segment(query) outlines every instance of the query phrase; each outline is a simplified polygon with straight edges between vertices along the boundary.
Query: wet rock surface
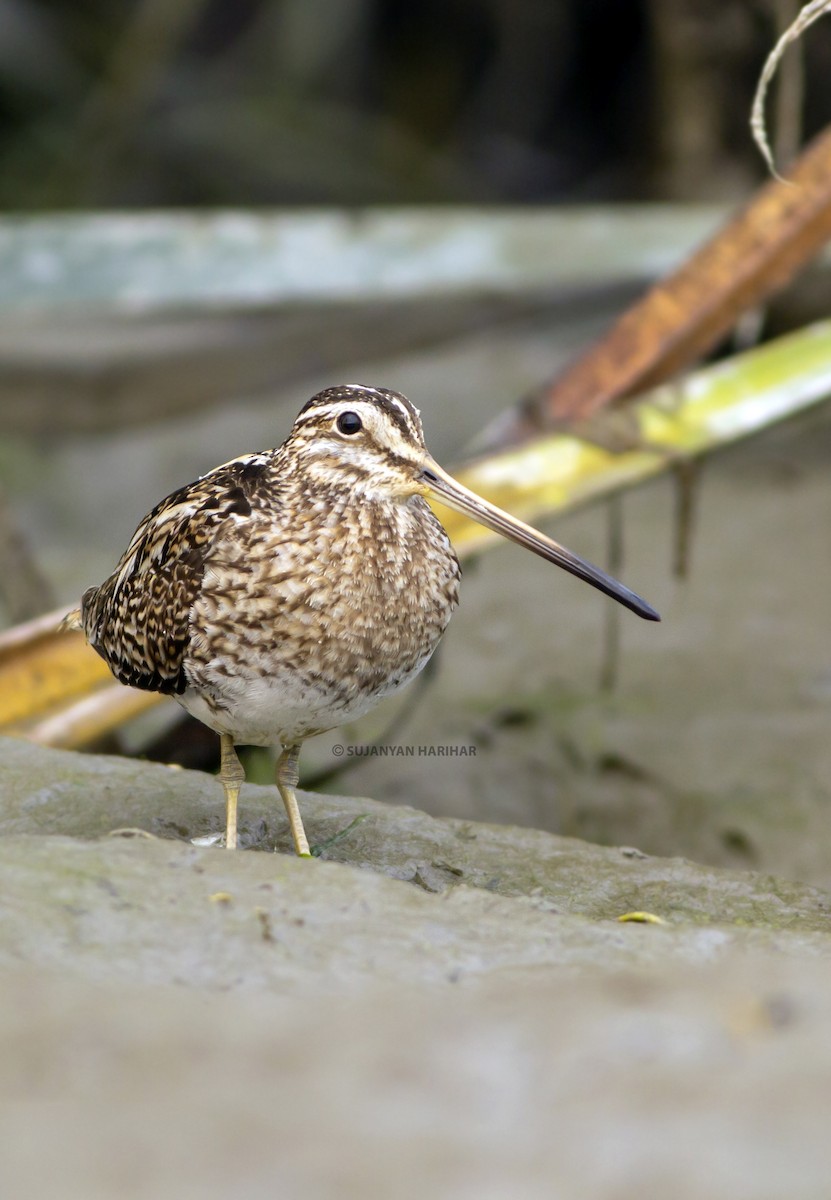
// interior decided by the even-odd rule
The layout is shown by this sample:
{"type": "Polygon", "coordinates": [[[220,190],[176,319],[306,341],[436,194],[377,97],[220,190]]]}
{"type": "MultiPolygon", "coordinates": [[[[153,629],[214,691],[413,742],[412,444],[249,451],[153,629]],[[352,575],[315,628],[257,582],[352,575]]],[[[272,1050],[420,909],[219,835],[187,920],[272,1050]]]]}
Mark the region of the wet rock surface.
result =
{"type": "Polygon", "coordinates": [[[219,782],[199,774],[138,762],[52,751],[5,739],[0,745],[0,1062],[3,1193],[75,1196],[505,1196],[822,1196],[831,1165],[825,1122],[831,1061],[831,894],[757,873],[706,867],[528,830],[441,819],[368,800],[301,794],[309,837],[323,849],[315,862],[293,858],[275,789],[246,786],[240,803],[248,849],[234,854],[188,841],[222,828],[219,782]],[[645,909],[665,924],[619,923],[619,915],[645,909]]]}

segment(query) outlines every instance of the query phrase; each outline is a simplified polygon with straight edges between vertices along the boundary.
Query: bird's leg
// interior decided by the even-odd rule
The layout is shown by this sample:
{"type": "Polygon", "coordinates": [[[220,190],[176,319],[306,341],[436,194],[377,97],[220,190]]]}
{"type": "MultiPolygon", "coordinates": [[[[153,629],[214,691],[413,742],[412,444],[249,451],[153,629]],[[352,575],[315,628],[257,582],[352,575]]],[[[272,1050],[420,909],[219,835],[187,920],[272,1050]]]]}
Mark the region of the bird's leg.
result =
{"type": "Polygon", "coordinates": [[[245,773],[236,753],[232,736],[227,734],[220,734],[221,756],[220,779],[224,790],[226,803],[226,849],[233,849],[237,848],[237,805],[239,793],[245,778],[245,773]]]}
{"type": "Polygon", "coordinates": [[[295,791],[299,778],[298,762],[300,747],[299,742],[284,747],[277,762],[276,773],[277,785],[285,806],[295,850],[298,856],[311,857],[309,845],[305,832],[296,798],[295,791]]]}

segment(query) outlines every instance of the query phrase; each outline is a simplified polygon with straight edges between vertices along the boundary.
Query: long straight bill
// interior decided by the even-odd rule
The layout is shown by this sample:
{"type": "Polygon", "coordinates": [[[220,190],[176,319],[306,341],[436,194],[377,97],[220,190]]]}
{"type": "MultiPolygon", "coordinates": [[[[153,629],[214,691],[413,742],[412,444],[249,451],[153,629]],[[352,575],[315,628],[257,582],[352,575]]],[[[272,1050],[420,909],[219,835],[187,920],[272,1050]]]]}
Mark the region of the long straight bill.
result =
{"type": "Polygon", "coordinates": [[[576,555],[535,529],[486,501],[459,483],[430,458],[425,464],[420,475],[426,494],[449,507],[460,512],[486,527],[526,548],[590,584],[646,620],[659,621],[660,615],[642,598],[599,568],[576,555]]]}

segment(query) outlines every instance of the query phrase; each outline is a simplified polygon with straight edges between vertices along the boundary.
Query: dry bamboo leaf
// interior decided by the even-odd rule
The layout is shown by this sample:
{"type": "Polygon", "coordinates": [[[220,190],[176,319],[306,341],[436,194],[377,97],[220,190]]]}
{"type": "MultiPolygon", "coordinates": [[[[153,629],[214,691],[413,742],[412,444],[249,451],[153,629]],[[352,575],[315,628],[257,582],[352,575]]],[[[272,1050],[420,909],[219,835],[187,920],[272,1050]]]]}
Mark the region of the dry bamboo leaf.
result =
{"type": "Polygon", "coordinates": [[[59,626],[67,611],[62,609],[45,615],[0,633],[0,731],[52,745],[72,747],[88,744],[110,731],[129,717],[157,703],[156,695],[138,692],[116,683],[103,660],[88,646],[82,634],[62,631],[59,626]]]}
{"type": "Polygon", "coordinates": [[[159,704],[164,698],[157,694],[127,687],[110,678],[109,682],[86,695],[71,697],[43,718],[10,727],[6,732],[40,744],[69,749],[89,746],[138,715],[159,704]]]}
{"type": "Polygon", "coordinates": [[[86,692],[110,676],[106,665],[86,644],[82,635],[65,635],[59,632],[59,621],[65,613],[61,611],[50,613],[0,634],[0,727],[6,728],[26,721],[46,711],[72,691],[86,692]]]}

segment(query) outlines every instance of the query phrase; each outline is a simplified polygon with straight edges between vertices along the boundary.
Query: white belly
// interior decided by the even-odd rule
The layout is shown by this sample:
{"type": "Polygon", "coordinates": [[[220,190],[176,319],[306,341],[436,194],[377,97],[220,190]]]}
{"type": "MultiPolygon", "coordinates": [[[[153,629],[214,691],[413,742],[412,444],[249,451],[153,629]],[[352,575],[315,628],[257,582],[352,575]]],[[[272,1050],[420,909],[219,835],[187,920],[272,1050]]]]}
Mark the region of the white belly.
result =
{"type": "Polygon", "coordinates": [[[336,692],[323,685],[304,680],[295,672],[283,672],[275,676],[241,673],[230,679],[218,676],[207,684],[204,678],[198,691],[190,686],[177,700],[194,717],[217,732],[231,735],[236,744],[262,746],[292,744],[363,716],[383,698],[393,694],[412,680],[423,669],[432,654],[428,654],[409,673],[392,676],[380,687],[371,692],[342,689],[336,692]]]}

